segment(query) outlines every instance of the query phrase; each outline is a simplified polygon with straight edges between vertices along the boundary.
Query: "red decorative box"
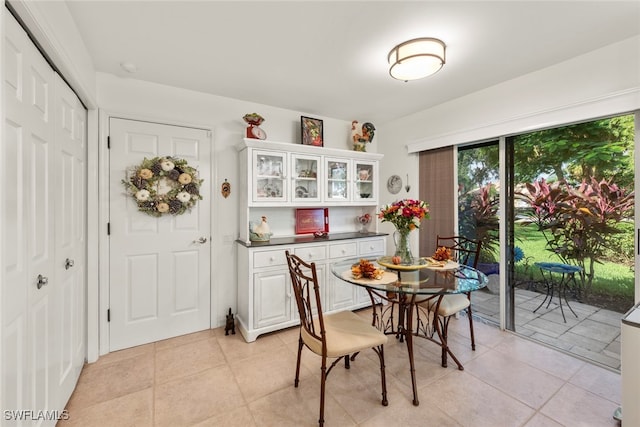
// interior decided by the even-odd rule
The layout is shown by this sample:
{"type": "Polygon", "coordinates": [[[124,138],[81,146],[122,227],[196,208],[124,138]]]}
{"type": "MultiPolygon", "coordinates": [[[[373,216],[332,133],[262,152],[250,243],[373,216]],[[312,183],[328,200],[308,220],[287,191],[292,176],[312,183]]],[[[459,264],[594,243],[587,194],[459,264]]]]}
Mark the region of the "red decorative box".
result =
{"type": "Polygon", "coordinates": [[[296,234],[311,234],[318,231],[329,232],[328,208],[305,208],[303,209],[296,209],[296,228],[295,230],[296,234]]]}

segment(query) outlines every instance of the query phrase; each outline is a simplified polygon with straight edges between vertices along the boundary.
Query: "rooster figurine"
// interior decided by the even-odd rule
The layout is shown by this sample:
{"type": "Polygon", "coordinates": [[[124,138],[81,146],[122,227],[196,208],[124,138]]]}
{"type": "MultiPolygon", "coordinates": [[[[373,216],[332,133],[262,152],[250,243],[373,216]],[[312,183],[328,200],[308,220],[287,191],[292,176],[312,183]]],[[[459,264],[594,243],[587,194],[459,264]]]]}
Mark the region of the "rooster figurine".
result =
{"type": "Polygon", "coordinates": [[[352,136],[353,150],[356,151],[366,152],[366,143],[371,143],[373,139],[375,131],[375,126],[371,123],[367,122],[363,124],[359,124],[358,120],[352,120],[352,136]]]}
{"type": "Polygon", "coordinates": [[[269,226],[267,222],[267,217],[262,215],[261,219],[261,223],[257,224],[252,224],[250,227],[250,241],[269,241],[272,234],[269,226]]]}

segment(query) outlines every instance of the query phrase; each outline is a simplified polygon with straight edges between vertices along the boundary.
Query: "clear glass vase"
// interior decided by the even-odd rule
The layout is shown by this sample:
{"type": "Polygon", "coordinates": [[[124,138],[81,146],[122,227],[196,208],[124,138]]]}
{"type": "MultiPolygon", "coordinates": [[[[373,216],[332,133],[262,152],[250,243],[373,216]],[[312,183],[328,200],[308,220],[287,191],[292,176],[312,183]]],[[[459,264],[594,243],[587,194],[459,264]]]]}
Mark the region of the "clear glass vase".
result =
{"type": "Polygon", "coordinates": [[[405,265],[409,265],[413,264],[413,257],[411,251],[409,235],[410,237],[410,230],[399,230],[394,232],[394,241],[396,248],[394,256],[398,256],[401,260],[401,264],[405,265]]]}

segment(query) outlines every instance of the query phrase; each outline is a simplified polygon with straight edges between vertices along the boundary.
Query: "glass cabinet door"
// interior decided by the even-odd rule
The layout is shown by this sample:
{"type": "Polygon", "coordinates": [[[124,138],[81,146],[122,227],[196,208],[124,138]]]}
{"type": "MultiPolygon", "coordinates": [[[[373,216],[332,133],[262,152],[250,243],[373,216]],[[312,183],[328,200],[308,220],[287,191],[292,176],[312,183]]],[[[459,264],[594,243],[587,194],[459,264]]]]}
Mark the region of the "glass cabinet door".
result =
{"type": "Polygon", "coordinates": [[[354,171],[355,177],[353,182],[355,183],[354,188],[353,200],[372,201],[377,200],[377,171],[375,162],[360,161],[356,160],[354,163],[354,171]]]}
{"type": "Polygon", "coordinates": [[[291,154],[291,171],[290,176],[292,177],[291,196],[291,200],[298,202],[316,202],[320,200],[321,194],[320,184],[318,178],[319,174],[320,156],[311,156],[299,154],[291,154]]]}
{"type": "Polygon", "coordinates": [[[325,200],[338,201],[344,201],[349,200],[350,192],[350,183],[349,178],[351,177],[350,164],[350,160],[346,159],[336,159],[326,158],[326,169],[326,187],[325,200]]]}
{"type": "Polygon", "coordinates": [[[253,191],[252,200],[255,202],[279,202],[287,200],[286,163],[286,153],[281,153],[269,151],[259,151],[253,151],[253,170],[251,174],[253,178],[253,191]]]}

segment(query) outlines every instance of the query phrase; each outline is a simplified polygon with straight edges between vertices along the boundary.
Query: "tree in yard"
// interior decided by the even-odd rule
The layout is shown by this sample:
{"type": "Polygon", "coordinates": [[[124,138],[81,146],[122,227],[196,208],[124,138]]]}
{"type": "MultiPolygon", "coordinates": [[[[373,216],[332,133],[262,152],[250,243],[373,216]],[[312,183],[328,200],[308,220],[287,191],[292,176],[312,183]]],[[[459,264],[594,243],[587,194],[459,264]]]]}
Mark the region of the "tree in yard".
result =
{"type": "Polygon", "coordinates": [[[625,187],[631,187],[633,183],[634,115],[627,115],[534,132],[514,137],[516,182],[532,182],[542,175],[555,176],[557,180],[578,183],[593,177],[610,179],[625,187]]]}
{"type": "Polygon", "coordinates": [[[459,195],[459,233],[466,238],[480,242],[480,263],[496,262],[499,252],[499,218],[498,214],[499,204],[499,193],[494,184],[488,184],[477,189],[459,195]]]}
{"type": "Polygon", "coordinates": [[[580,278],[585,292],[589,291],[595,275],[595,266],[603,257],[605,249],[613,246],[613,240],[620,231],[615,227],[617,223],[633,218],[634,193],[620,188],[610,181],[592,179],[583,181],[579,186],[573,187],[565,182],[547,183],[543,178],[526,186],[527,191],[518,193],[518,198],[527,202],[529,206],[527,223],[535,224],[544,235],[547,242],[547,249],[555,254],[565,263],[572,263],[583,268],[580,278]]]}

